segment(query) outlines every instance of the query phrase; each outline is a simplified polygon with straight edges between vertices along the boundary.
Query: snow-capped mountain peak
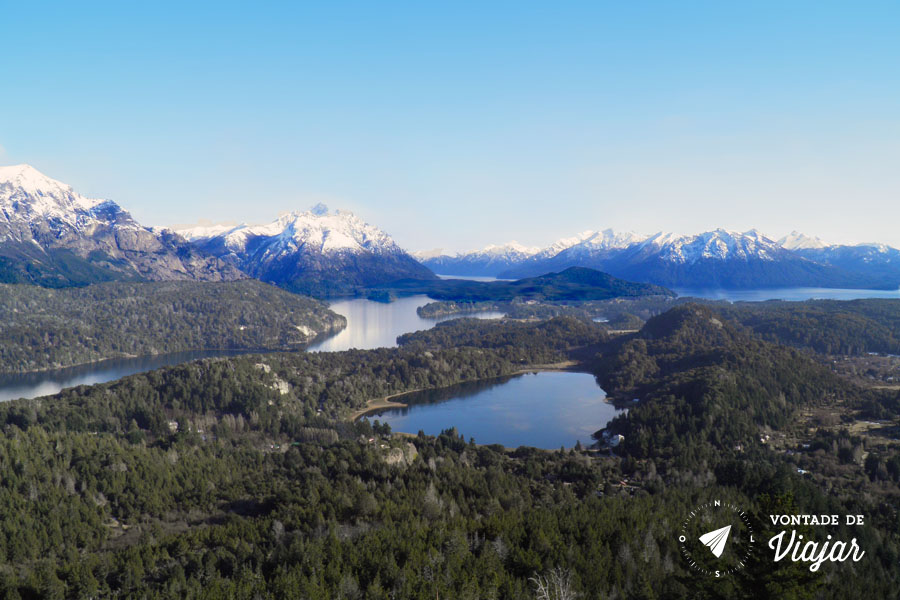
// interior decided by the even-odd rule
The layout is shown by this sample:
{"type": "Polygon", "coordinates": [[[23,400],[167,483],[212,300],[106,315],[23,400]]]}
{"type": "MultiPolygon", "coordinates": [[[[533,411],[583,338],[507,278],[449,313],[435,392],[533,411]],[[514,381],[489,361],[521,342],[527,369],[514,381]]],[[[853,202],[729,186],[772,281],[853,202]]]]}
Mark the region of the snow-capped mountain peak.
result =
{"type": "Polygon", "coordinates": [[[221,280],[243,277],[238,271],[230,267],[221,267],[210,257],[199,256],[167,233],[144,227],[112,201],[86,198],[73,190],[71,186],[51,178],[28,164],[0,167],[0,253],[16,258],[0,269],[5,280],[54,285],[86,284],[99,280],[136,279],[164,280],[179,279],[221,280]]]}
{"type": "Polygon", "coordinates": [[[721,228],[689,235],[662,231],[649,236],[610,230],[582,232],[574,236],[561,239],[536,254],[515,260],[486,260],[475,253],[455,256],[421,256],[422,262],[437,272],[448,275],[493,276],[504,278],[530,277],[578,266],[601,270],[620,278],[678,287],[785,287],[801,285],[846,287],[872,285],[873,281],[890,286],[900,279],[900,251],[883,245],[834,246],[796,232],[776,241],[755,229],[737,231],[721,228]]]}
{"type": "Polygon", "coordinates": [[[573,236],[558,239],[549,246],[543,249],[539,252],[535,254],[535,258],[550,258],[565,250],[583,242],[598,234],[598,232],[591,230],[586,230],[573,236]]]}
{"type": "Polygon", "coordinates": [[[754,229],[741,233],[720,228],[694,235],[682,235],[660,232],[648,238],[642,245],[653,248],[663,260],[676,263],[689,264],[705,259],[720,260],[738,259],[743,260],[757,259],[771,261],[780,248],[777,243],[766,237],[754,229]]]}
{"type": "Polygon", "coordinates": [[[649,246],[662,247],[673,243],[686,237],[672,232],[659,232],[642,241],[644,246],[649,246]]]}
{"type": "Polygon", "coordinates": [[[243,227],[243,225],[239,225],[233,222],[229,223],[213,223],[210,221],[202,221],[198,224],[186,225],[183,226],[179,225],[168,228],[182,236],[188,241],[192,241],[211,238],[231,231],[238,227],[243,227]]]}
{"type": "Polygon", "coordinates": [[[819,238],[809,236],[795,230],[789,234],[781,238],[777,241],[778,245],[788,250],[809,249],[820,249],[829,246],[819,238]]]}
{"type": "Polygon", "coordinates": [[[579,243],[591,246],[598,249],[616,249],[625,248],[635,243],[645,240],[648,236],[630,232],[617,232],[609,228],[605,230],[594,232],[579,243]]]}
{"type": "Polygon", "coordinates": [[[262,225],[241,225],[228,227],[220,225],[193,227],[175,231],[194,243],[201,243],[218,237],[231,252],[244,252],[251,242],[264,243],[269,254],[280,254],[294,252],[300,249],[321,253],[344,252],[373,252],[377,253],[399,250],[398,246],[388,234],[365,222],[353,213],[345,210],[330,211],[324,205],[320,204],[309,210],[284,213],[272,222],[262,225]]]}
{"type": "Polygon", "coordinates": [[[353,286],[379,284],[403,278],[429,279],[435,276],[404,252],[388,234],[349,211],[342,210],[332,211],[320,204],[308,210],[284,213],[270,223],[261,225],[205,226],[176,229],[175,231],[190,240],[192,244],[255,277],[280,284],[296,291],[323,293],[349,289],[353,286]]]}
{"type": "Polygon", "coordinates": [[[33,213],[37,215],[48,216],[72,220],[74,212],[89,211],[109,201],[87,198],[74,192],[71,186],[51,178],[27,164],[0,167],[0,205],[9,216],[11,212],[20,213],[33,213]]]}
{"type": "Polygon", "coordinates": [[[515,241],[511,241],[503,244],[491,244],[479,250],[457,254],[460,256],[474,255],[495,257],[508,256],[527,257],[535,254],[540,251],[540,247],[531,247],[525,246],[515,241]]]}
{"type": "Polygon", "coordinates": [[[72,192],[71,186],[53,179],[43,174],[30,165],[25,164],[6,166],[0,166],[0,185],[6,185],[16,189],[20,189],[28,194],[43,195],[55,194],[60,195],[72,192]]]}
{"type": "Polygon", "coordinates": [[[321,204],[308,211],[291,213],[278,220],[285,225],[280,237],[284,240],[288,240],[298,246],[303,245],[318,250],[323,253],[344,251],[359,252],[379,252],[396,249],[397,245],[389,235],[364,221],[352,212],[341,210],[330,212],[321,204]]]}

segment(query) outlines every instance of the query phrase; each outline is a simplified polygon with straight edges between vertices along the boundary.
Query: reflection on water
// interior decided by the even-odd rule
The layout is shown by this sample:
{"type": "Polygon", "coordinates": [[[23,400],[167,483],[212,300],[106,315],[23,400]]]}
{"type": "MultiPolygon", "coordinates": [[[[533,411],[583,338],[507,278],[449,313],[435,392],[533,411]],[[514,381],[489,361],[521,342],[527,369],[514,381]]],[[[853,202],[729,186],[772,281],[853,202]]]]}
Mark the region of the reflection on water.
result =
{"type": "Polygon", "coordinates": [[[346,317],[348,321],[347,327],[336,335],[311,345],[307,350],[314,351],[339,351],[351,349],[369,349],[381,347],[393,347],[397,345],[396,340],[401,334],[432,328],[436,323],[462,316],[476,318],[498,318],[504,315],[499,312],[488,312],[470,313],[433,318],[420,318],[415,309],[433,301],[423,295],[418,295],[398,299],[390,303],[383,303],[362,299],[336,301],[330,304],[330,309],[346,317]]]}
{"type": "Polygon", "coordinates": [[[755,301],[777,300],[800,301],[814,299],[848,300],[870,298],[887,298],[900,299],[900,290],[887,291],[881,290],[818,288],[799,288],[757,289],[741,290],[691,289],[675,289],[678,296],[701,298],[715,300],[725,300],[733,302],[742,301],[755,301]]]}
{"type": "Polygon", "coordinates": [[[0,402],[20,398],[33,398],[57,393],[65,388],[81,385],[91,385],[110,381],[140,372],[144,372],[201,358],[235,355],[242,352],[222,350],[217,351],[192,351],[125,359],[115,359],[64,369],[34,373],[7,375],[0,375],[0,402]]]}
{"type": "Polygon", "coordinates": [[[455,426],[459,433],[482,444],[501,444],[508,447],[529,446],[551,449],[574,446],[577,440],[586,446],[592,443],[591,434],[604,427],[619,411],[605,401],[605,394],[591,374],[567,372],[541,372],[502,379],[461,384],[444,389],[411,393],[396,399],[410,405],[406,408],[391,409],[370,415],[368,419],[388,422],[395,431],[417,433],[420,429],[429,435],[437,435],[444,430],[455,426]]]}

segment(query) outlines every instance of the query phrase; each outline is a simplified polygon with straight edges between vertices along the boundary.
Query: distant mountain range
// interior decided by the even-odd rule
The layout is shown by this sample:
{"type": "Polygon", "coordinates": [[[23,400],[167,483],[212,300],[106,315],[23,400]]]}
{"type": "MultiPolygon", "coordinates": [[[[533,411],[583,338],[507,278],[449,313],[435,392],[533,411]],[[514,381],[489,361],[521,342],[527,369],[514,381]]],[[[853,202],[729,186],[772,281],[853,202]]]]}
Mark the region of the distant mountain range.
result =
{"type": "Polygon", "coordinates": [[[322,205],[308,212],[290,213],[265,226],[216,226],[175,231],[142,226],[113,201],[84,198],[65,184],[45,176],[27,164],[0,168],[0,283],[31,283],[52,287],[66,287],[113,280],[142,281],[175,280],[219,281],[253,277],[291,290],[317,295],[342,293],[403,278],[434,279],[434,274],[402,250],[388,235],[346,211],[330,213],[322,205]]]}
{"type": "Polygon", "coordinates": [[[900,288],[900,251],[885,245],[863,244],[852,246],[827,244],[818,239],[796,232],[777,240],[765,236],[755,230],[735,232],[720,229],[695,235],[660,233],[650,236],[618,232],[608,229],[603,231],[587,231],[570,238],[561,239],[545,249],[527,248],[514,243],[451,256],[428,253],[415,253],[423,264],[442,275],[473,276],[492,276],[511,279],[535,276],[576,266],[593,268],[623,279],[674,288],[735,289],[789,287],[814,287],[892,289],[900,288]]]}
{"type": "Polygon", "coordinates": [[[483,276],[518,279],[560,272],[570,267],[588,267],[625,280],[674,288],[734,288],[813,287],[896,289],[900,286],[900,251],[882,244],[832,245],[796,232],[775,241],[754,230],[740,233],[720,229],[695,235],[660,233],[650,236],[610,230],[586,231],[543,248],[528,247],[512,242],[452,256],[434,252],[407,254],[389,235],[346,211],[331,211],[320,205],[310,210],[289,213],[265,225],[219,225],[169,230],[142,226],[113,201],[89,199],[27,165],[0,167],[0,282],[62,287],[105,281],[189,280],[212,281],[256,278],[296,292],[325,296],[359,293],[362,289],[384,286],[398,280],[434,280],[436,275],[483,276]]]}

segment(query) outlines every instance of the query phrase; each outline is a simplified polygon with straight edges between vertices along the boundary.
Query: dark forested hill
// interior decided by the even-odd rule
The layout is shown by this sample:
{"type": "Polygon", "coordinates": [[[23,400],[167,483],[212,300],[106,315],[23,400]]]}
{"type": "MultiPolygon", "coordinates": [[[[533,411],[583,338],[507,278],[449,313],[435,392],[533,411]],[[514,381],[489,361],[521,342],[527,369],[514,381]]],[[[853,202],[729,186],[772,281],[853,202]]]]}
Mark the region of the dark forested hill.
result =
{"type": "Polygon", "coordinates": [[[791,346],[808,348],[820,353],[856,355],[871,352],[891,354],[900,354],[900,300],[888,299],[862,299],[849,301],[813,300],[802,302],[789,302],[773,301],[762,303],[738,303],[731,305],[716,305],[716,310],[726,318],[739,322],[767,340],[791,346]]]}
{"type": "Polygon", "coordinates": [[[295,295],[257,281],[246,280],[234,282],[194,282],[106,283],[79,288],[49,289],[25,285],[0,285],[0,372],[21,372],[58,368],[109,358],[164,353],[197,349],[286,349],[299,347],[321,334],[338,330],[346,325],[345,319],[317,301],[295,295]]]}
{"type": "Polygon", "coordinates": [[[638,334],[617,340],[604,353],[597,368],[605,390],[622,399],[639,398],[626,417],[611,425],[611,429],[625,434],[627,450],[637,456],[677,456],[688,442],[720,454],[731,454],[736,446],[748,447],[758,442],[762,428],[783,428],[800,408],[821,405],[852,396],[852,387],[818,363],[798,351],[763,341],[725,319],[707,306],[686,303],[650,319],[638,334]]]}
{"type": "Polygon", "coordinates": [[[550,301],[559,300],[576,300],[580,301],[601,300],[619,297],[662,296],[675,296],[673,291],[658,286],[626,281],[596,270],[582,267],[572,267],[562,271],[514,281],[491,281],[487,282],[455,279],[433,280],[402,280],[377,288],[393,292],[426,294],[433,299],[466,302],[495,301],[509,301],[514,299],[550,301]]]}

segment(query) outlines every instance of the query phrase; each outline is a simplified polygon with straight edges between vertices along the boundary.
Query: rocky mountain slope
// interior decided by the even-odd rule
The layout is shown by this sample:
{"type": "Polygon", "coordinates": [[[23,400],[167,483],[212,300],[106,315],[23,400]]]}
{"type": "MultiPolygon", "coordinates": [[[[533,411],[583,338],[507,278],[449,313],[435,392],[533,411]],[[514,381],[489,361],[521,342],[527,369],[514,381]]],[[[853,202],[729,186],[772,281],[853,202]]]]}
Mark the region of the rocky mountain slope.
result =
{"type": "Polygon", "coordinates": [[[0,167],[0,283],[34,283],[50,287],[61,287],[113,280],[187,280],[216,281],[240,279],[244,277],[237,269],[198,251],[170,231],[157,231],[140,225],[124,210],[112,201],[85,198],[65,184],[47,177],[29,165],[0,167]]]}

